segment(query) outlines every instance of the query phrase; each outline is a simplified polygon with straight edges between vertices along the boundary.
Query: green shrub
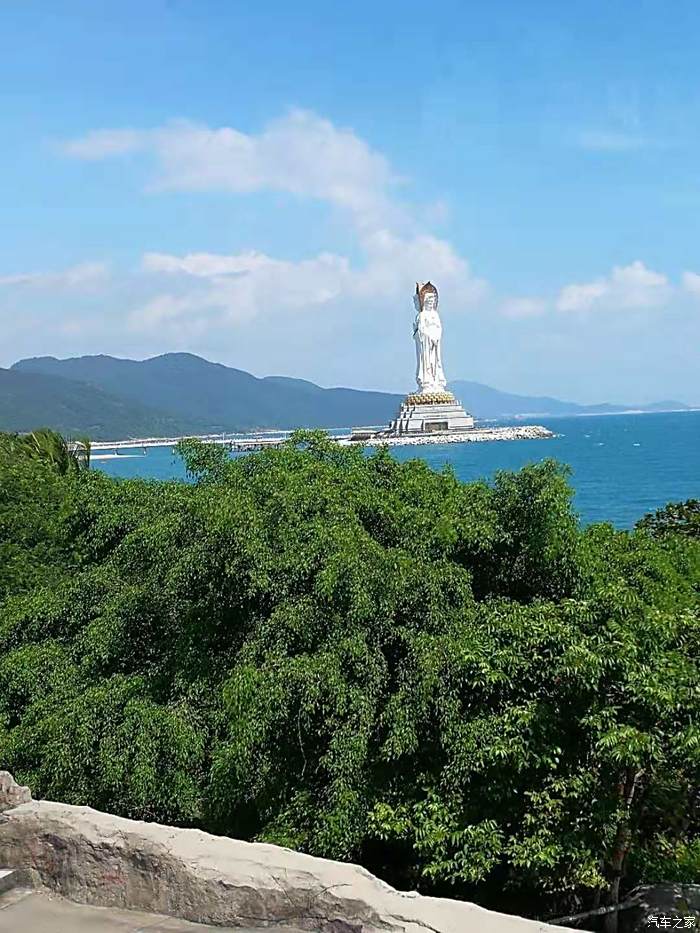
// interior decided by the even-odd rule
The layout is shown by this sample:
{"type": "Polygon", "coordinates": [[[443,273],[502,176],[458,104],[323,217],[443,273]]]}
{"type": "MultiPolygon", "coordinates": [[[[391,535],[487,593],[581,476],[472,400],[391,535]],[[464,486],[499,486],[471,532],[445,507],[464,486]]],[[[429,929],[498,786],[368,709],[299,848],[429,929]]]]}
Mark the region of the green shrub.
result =
{"type": "Polygon", "coordinates": [[[40,795],[121,813],[288,845],[323,856],[357,860],[394,883],[542,917],[614,900],[637,880],[688,878],[696,871],[699,830],[696,802],[700,761],[700,542],[687,535],[615,531],[609,524],[580,529],[572,509],[566,470],[549,461],[485,482],[461,484],[450,471],[434,473],[418,460],[399,464],[387,454],[340,448],[318,434],[299,432],[285,447],[230,461],[192,441],[181,449],[194,483],[118,481],[93,471],[67,470],[11,452],[0,458],[0,762],[40,795]]]}

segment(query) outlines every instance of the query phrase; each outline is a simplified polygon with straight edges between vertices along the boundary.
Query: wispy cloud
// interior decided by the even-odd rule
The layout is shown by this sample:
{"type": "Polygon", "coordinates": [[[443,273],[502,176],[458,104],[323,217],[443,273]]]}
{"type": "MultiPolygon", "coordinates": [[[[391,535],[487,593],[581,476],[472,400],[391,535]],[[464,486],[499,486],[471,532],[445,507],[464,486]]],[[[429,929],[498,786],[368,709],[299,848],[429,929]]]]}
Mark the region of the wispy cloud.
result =
{"type": "Polygon", "coordinates": [[[424,225],[444,218],[447,208],[431,206],[426,212],[413,212],[398,196],[402,181],[384,156],[353,132],[308,111],[295,110],[251,134],[232,127],[213,128],[181,120],[148,130],[98,130],[64,144],[66,154],[81,159],[107,159],[137,152],[151,155],[157,165],[152,187],[161,190],[214,191],[237,192],[282,191],[303,199],[322,200],[345,215],[355,236],[359,262],[334,253],[323,253],[294,262],[251,249],[232,255],[194,253],[178,256],[154,252],[143,256],[142,271],[151,276],[158,293],[130,315],[131,327],[153,329],[173,323],[202,320],[231,322],[264,313],[297,312],[351,299],[373,308],[405,297],[407,285],[417,278],[436,278],[449,296],[452,311],[472,305],[486,293],[487,283],[473,275],[469,264],[448,241],[426,232],[424,225]]]}
{"type": "MultiPolygon", "coordinates": [[[[354,257],[326,251],[294,261],[251,248],[234,253],[192,252],[179,255],[155,251],[144,254],[138,273],[140,298],[133,303],[127,320],[130,330],[158,335],[213,332],[257,317],[287,315],[300,320],[321,310],[379,314],[406,298],[407,283],[428,277],[439,282],[448,312],[473,307],[484,301],[491,290],[449,241],[435,236],[423,227],[435,220],[430,210],[415,212],[400,197],[405,182],[385,157],[355,133],[309,111],[294,110],[251,134],[230,126],[212,127],[181,120],[148,129],[101,129],[65,143],[62,149],[73,158],[100,160],[141,153],[155,162],[151,190],[217,191],[239,193],[281,191],[303,199],[321,200],[343,213],[355,238],[354,257]]],[[[555,311],[565,313],[653,308],[663,305],[673,290],[667,277],[637,260],[592,280],[569,284],[553,297],[515,296],[491,300],[490,309],[509,319],[534,319],[555,311]]],[[[651,142],[638,132],[588,130],[578,135],[577,144],[589,149],[623,152],[641,148],[651,142]]],[[[689,272],[684,278],[684,289],[700,294],[700,276],[689,272]]]]}
{"type": "Polygon", "coordinates": [[[700,298],[700,275],[691,271],[687,271],[683,273],[682,280],[682,284],[685,291],[696,297],[700,298]]]}
{"type": "Polygon", "coordinates": [[[43,289],[53,289],[57,288],[76,289],[90,288],[105,282],[109,277],[109,268],[107,264],[99,262],[89,262],[73,266],[61,271],[38,271],[0,276],[0,286],[9,287],[25,287],[43,289]]]}
{"type": "Polygon", "coordinates": [[[589,282],[568,285],[560,291],[556,304],[557,311],[566,312],[589,311],[594,310],[641,309],[661,306],[668,300],[671,290],[667,277],[646,267],[641,261],[637,260],[627,266],[616,267],[607,275],[589,282]]]}
{"type": "Polygon", "coordinates": [[[150,330],[175,322],[179,325],[207,320],[211,324],[245,320],[265,313],[308,312],[344,301],[356,303],[360,308],[406,299],[407,284],[418,278],[434,277],[449,295],[454,308],[472,305],[486,294],[486,283],[472,275],[469,265],[446,242],[430,236],[403,238],[386,231],[377,231],[361,239],[365,262],[354,266],[347,257],[326,252],[297,262],[277,259],[255,250],[231,255],[198,253],[181,256],[151,252],[143,257],[142,266],[161,287],[160,294],[130,314],[129,325],[136,330],[150,330]]]}
{"type": "Polygon", "coordinates": [[[107,129],[94,131],[63,144],[63,151],[74,158],[98,160],[140,151],[151,154],[158,164],[153,186],[162,190],[252,192],[270,190],[324,200],[350,212],[360,225],[376,225],[380,218],[391,216],[398,208],[389,192],[399,181],[385,157],[373,149],[351,130],[338,127],[330,121],[306,110],[293,110],[285,116],[269,122],[258,135],[246,133],[232,127],[212,127],[187,121],[177,121],[151,129],[107,129]]]}
{"type": "MultiPolygon", "coordinates": [[[[659,307],[667,303],[676,290],[666,275],[648,268],[642,261],[636,260],[628,265],[615,267],[608,274],[587,282],[575,283],[564,286],[553,299],[523,296],[507,298],[501,302],[497,309],[502,316],[513,319],[524,319],[538,317],[552,311],[568,313],[602,311],[607,313],[659,307]]],[[[700,295],[700,275],[687,271],[683,278],[684,290],[700,295]]]]}

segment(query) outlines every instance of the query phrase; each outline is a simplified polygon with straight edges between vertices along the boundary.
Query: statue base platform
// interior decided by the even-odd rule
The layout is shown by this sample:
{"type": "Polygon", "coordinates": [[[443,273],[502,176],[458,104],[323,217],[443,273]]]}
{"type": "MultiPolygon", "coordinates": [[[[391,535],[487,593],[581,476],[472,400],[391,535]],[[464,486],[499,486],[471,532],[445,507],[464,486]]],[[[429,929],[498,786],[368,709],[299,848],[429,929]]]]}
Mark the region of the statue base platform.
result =
{"type": "Polygon", "coordinates": [[[395,420],[390,423],[387,434],[391,436],[427,434],[432,433],[447,433],[468,431],[474,427],[474,418],[466,412],[461,403],[449,392],[417,393],[408,395],[401,405],[399,412],[395,420]]]}

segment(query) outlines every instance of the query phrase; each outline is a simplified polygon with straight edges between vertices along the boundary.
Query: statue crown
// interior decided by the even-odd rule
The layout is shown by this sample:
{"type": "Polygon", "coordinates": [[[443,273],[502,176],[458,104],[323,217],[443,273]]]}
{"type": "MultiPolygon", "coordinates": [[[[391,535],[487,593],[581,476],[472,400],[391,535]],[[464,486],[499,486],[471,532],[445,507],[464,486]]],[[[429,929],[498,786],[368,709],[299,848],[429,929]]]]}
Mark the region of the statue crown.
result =
{"type": "Polygon", "coordinates": [[[429,280],[427,282],[421,285],[416,281],[416,297],[422,310],[425,297],[428,293],[434,294],[437,303],[438,299],[438,292],[436,287],[429,280]]]}

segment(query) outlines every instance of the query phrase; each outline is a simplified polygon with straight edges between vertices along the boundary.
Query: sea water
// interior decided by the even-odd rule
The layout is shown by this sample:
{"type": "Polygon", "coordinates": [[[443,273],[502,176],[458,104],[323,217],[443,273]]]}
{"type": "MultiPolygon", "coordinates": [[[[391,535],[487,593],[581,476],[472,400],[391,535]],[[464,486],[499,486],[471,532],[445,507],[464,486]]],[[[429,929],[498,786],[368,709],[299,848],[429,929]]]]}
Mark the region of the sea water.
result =
{"type": "MultiPolygon", "coordinates": [[[[570,467],[575,509],[584,523],[609,521],[621,528],[629,528],[646,513],[661,507],[668,502],[700,497],[700,411],[557,418],[531,418],[528,422],[543,424],[557,434],[551,439],[417,446],[391,448],[392,454],[400,461],[418,457],[438,471],[449,463],[459,478],[465,481],[492,477],[497,470],[516,470],[526,464],[552,458],[570,467]]],[[[165,479],[185,479],[185,473],[181,462],[169,448],[150,448],[144,457],[140,451],[127,451],[137,456],[121,456],[115,459],[95,461],[95,466],[114,476],[165,479]]]]}

